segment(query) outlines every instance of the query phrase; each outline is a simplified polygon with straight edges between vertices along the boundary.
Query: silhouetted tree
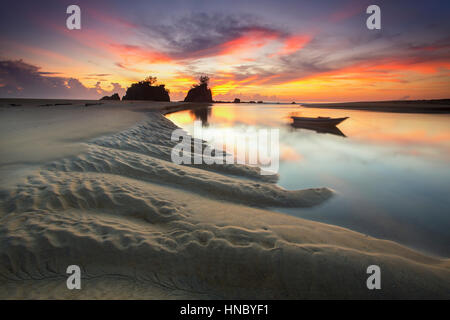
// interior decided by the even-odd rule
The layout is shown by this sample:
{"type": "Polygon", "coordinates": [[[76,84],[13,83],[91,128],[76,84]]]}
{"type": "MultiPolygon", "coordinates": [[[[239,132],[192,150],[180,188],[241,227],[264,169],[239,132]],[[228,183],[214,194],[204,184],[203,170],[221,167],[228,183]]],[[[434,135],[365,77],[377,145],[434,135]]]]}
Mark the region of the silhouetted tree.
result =
{"type": "Polygon", "coordinates": [[[211,90],[208,88],[208,84],[210,79],[208,76],[204,75],[199,78],[199,84],[194,84],[188,93],[184,100],[186,102],[213,102],[211,90]]]}
{"type": "Polygon", "coordinates": [[[208,76],[204,75],[205,76],[200,76],[199,81],[201,86],[203,84],[208,85],[209,83],[210,78],[208,76]]]}
{"type": "Polygon", "coordinates": [[[139,83],[134,83],[128,88],[126,93],[122,100],[142,100],[165,101],[170,101],[169,93],[164,84],[156,85],[157,81],[157,77],[148,76],[142,81],[137,82],[139,83]]]}
{"type": "Polygon", "coordinates": [[[147,83],[151,86],[157,83],[157,77],[155,77],[149,76],[145,78],[144,81],[142,81],[140,82],[147,83]]]}

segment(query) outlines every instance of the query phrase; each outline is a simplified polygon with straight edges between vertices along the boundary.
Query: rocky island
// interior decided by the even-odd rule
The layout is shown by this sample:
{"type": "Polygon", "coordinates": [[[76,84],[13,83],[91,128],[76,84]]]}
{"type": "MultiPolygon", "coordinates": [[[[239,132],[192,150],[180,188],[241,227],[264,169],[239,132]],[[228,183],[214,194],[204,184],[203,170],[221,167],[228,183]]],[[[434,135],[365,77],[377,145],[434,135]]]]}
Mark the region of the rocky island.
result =
{"type": "Polygon", "coordinates": [[[194,102],[211,103],[213,102],[211,90],[208,87],[209,80],[210,80],[208,76],[201,76],[199,80],[199,84],[194,84],[188,93],[184,100],[184,102],[194,102]]]}
{"type": "Polygon", "coordinates": [[[157,81],[157,77],[153,77],[149,76],[144,80],[137,83],[133,83],[127,90],[125,95],[121,100],[140,100],[163,101],[168,102],[170,101],[169,92],[166,88],[164,84],[156,85],[157,81]]]}

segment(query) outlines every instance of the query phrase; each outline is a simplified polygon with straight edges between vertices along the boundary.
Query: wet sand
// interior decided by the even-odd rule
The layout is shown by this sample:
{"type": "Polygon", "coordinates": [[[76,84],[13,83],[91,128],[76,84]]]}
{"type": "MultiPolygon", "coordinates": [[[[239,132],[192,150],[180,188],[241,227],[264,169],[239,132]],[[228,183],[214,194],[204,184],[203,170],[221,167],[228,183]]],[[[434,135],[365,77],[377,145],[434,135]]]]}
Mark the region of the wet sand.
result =
{"type": "Polygon", "coordinates": [[[269,179],[259,174],[258,169],[241,165],[193,166],[176,165],[169,160],[172,148],[171,134],[177,127],[162,115],[181,105],[176,103],[132,102],[106,102],[86,107],[83,101],[70,101],[71,105],[38,106],[54,103],[42,100],[24,101],[0,102],[2,136],[0,140],[2,154],[0,176],[2,182],[0,192],[0,297],[8,299],[32,298],[77,299],[99,298],[122,299],[231,299],[390,298],[450,298],[450,260],[423,254],[391,241],[377,239],[340,227],[302,219],[270,211],[268,207],[301,207],[319,205],[333,195],[333,191],[324,186],[306,190],[286,190],[276,185],[276,177],[269,179]],[[372,291],[366,288],[366,268],[373,264],[380,265],[382,272],[382,290],[372,291]],[[82,289],[70,291],[66,287],[66,267],[72,264],[80,265],[82,272],[82,289]]]}

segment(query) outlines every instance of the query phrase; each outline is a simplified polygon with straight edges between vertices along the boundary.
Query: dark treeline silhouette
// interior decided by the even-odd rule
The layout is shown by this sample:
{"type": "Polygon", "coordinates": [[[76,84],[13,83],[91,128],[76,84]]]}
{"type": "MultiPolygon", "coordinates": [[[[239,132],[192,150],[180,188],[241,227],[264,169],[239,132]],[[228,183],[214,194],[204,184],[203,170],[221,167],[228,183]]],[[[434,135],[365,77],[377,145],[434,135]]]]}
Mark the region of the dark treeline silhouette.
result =
{"type": "MultiPolygon", "coordinates": [[[[127,90],[126,93],[121,100],[140,100],[163,101],[170,101],[169,90],[165,88],[165,84],[157,84],[157,78],[150,76],[141,81],[132,84],[127,90]]],[[[210,103],[256,103],[260,104],[265,103],[262,101],[253,101],[243,102],[240,98],[235,98],[234,101],[214,101],[212,95],[211,89],[208,87],[210,78],[204,75],[199,77],[199,83],[193,84],[191,89],[188,92],[183,102],[210,103]]],[[[104,96],[99,100],[120,100],[119,94],[115,93],[110,96],[104,96]]],[[[296,104],[294,101],[292,104],[296,104]]]]}
{"type": "Polygon", "coordinates": [[[118,93],[114,93],[113,95],[109,96],[105,96],[100,99],[101,100],[120,100],[120,95],[119,97],[118,93]]]}
{"type": "Polygon", "coordinates": [[[170,101],[169,92],[166,88],[164,84],[157,85],[157,78],[149,76],[144,80],[137,83],[133,83],[127,90],[125,95],[121,100],[141,100],[164,101],[170,101]]]}
{"type": "MultiPolygon", "coordinates": [[[[122,100],[141,100],[164,101],[170,101],[169,90],[165,88],[165,84],[157,84],[157,78],[150,76],[143,80],[133,84],[127,89],[126,93],[122,98],[122,100]]],[[[192,85],[192,88],[188,92],[183,102],[211,103],[214,102],[212,96],[211,90],[208,86],[210,78],[207,76],[201,76],[199,79],[199,83],[192,85]]],[[[120,100],[119,94],[115,93],[110,96],[104,96],[99,100],[120,100]]],[[[241,103],[240,99],[236,98],[233,103],[241,103]]],[[[226,101],[218,101],[222,103],[226,101]]]]}

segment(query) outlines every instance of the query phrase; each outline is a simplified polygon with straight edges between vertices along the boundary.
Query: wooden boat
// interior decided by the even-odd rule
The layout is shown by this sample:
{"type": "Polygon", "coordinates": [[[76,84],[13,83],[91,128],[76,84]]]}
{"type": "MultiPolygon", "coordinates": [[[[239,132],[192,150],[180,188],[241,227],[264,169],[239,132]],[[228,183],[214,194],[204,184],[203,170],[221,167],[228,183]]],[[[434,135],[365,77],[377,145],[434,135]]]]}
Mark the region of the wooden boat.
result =
{"type": "Polygon", "coordinates": [[[320,125],[320,126],[302,123],[300,123],[294,122],[290,124],[292,128],[298,129],[302,129],[314,131],[317,133],[326,134],[330,134],[343,137],[347,136],[336,126],[329,125],[325,126],[326,125],[320,125]]]}
{"type": "Polygon", "coordinates": [[[320,117],[314,118],[306,117],[302,117],[292,116],[291,118],[293,119],[294,123],[299,124],[306,124],[310,126],[336,126],[336,125],[349,118],[347,117],[340,118],[320,117]]]}

